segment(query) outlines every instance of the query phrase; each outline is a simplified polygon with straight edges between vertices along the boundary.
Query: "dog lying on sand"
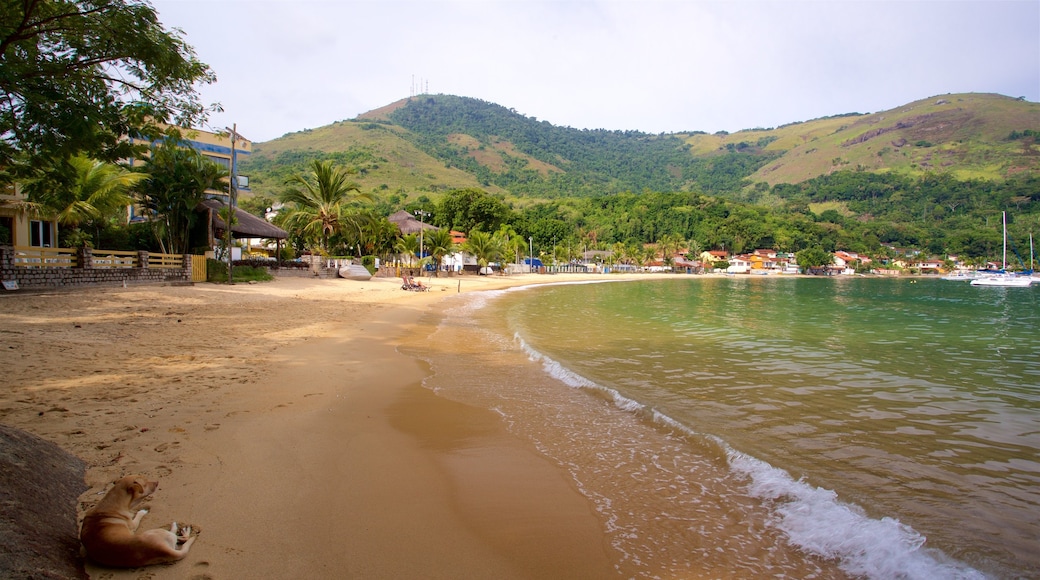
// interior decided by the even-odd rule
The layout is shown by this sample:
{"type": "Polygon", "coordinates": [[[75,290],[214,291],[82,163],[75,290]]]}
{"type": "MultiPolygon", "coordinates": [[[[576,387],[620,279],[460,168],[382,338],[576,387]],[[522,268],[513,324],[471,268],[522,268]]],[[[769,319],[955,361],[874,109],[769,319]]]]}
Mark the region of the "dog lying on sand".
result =
{"type": "Polygon", "coordinates": [[[94,508],[87,512],[81,525],[80,538],[89,559],[106,566],[130,568],[180,560],[185,556],[195,539],[190,526],[179,528],[175,521],[169,530],[153,529],[138,534],[134,533],[147,511],[143,509],[134,513],[133,508],[154,492],[158,486],[158,481],[148,481],[143,475],[128,475],[118,480],[94,508]]]}

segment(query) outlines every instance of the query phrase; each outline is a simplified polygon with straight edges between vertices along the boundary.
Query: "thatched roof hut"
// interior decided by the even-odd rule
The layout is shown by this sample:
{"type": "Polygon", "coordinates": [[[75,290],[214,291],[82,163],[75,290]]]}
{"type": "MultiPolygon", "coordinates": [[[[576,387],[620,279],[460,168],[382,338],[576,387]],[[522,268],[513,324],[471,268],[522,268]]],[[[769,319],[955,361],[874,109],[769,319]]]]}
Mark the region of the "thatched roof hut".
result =
{"type": "Polygon", "coordinates": [[[439,229],[438,227],[416,220],[414,216],[407,211],[401,210],[388,217],[390,222],[397,226],[402,235],[415,234],[422,230],[430,231],[439,229]]]}
{"type": "MultiPolygon", "coordinates": [[[[264,220],[238,208],[235,213],[236,222],[231,229],[233,238],[259,238],[281,240],[287,239],[288,235],[286,231],[264,220]]],[[[225,206],[222,201],[214,199],[209,199],[200,203],[199,210],[208,213],[209,218],[207,222],[210,226],[211,238],[218,238],[221,236],[216,232],[222,232],[226,230],[226,225],[219,215],[219,211],[225,206]]]]}

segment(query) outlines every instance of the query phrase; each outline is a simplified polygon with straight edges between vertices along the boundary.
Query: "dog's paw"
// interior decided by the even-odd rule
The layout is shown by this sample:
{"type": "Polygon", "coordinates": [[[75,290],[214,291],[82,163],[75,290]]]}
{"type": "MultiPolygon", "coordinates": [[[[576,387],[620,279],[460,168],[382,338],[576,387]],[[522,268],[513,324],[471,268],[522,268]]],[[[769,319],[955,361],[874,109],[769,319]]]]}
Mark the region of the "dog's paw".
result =
{"type": "Polygon", "coordinates": [[[137,512],[137,515],[141,517],[142,517],[148,513],[148,509],[142,509],[137,512]]]}

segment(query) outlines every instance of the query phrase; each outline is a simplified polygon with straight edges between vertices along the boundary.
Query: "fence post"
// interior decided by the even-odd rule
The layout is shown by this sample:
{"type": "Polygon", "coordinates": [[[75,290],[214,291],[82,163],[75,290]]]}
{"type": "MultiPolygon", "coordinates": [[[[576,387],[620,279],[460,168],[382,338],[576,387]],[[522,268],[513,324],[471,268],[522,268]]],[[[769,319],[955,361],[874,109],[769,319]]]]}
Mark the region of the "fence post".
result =
{"type": "Polygon", "coordinates": [[[186,281],[191,282],[193,279],[193,262],[191,254],[186,253],[182,255],[182,268],[184,269],[186,281]]]}
{"type": "Polygon", "coordinates": [[[84,269],[93,269],[93,249],[85,245],[77,248],[77,262],[76,267],[84,269]]]}
{"type": "Polygon", "coordinates": [[[146,269],[149,268],[149,259],[150,255],[147,250],[138,250],[137,255],[138,264],[138,268],[146,269]]]}

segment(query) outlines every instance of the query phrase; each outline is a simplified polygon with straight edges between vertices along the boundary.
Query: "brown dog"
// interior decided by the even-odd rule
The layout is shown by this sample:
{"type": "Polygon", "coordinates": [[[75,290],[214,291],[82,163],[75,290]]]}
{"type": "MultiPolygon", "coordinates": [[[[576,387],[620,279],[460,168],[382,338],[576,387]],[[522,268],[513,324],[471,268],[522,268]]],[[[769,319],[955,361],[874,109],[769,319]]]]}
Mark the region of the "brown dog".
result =
{"type": "Polygon", "coordinates": [[[138,534],[134,533],[147,510],[141,510],[134,514],[132,509],[158,488],[158,481],[149,481],[142,475],[128,475],[118,480],[94,508],[88,511],[81,526],[80,537],[89,558],[100,564],[115,567],[138,567],[179,560],[186,555],[195,538],[191,536],[191,527],[185,527],[179,530],[175,521],[169,531],[162,529],[153,529],[138,534]]]}

